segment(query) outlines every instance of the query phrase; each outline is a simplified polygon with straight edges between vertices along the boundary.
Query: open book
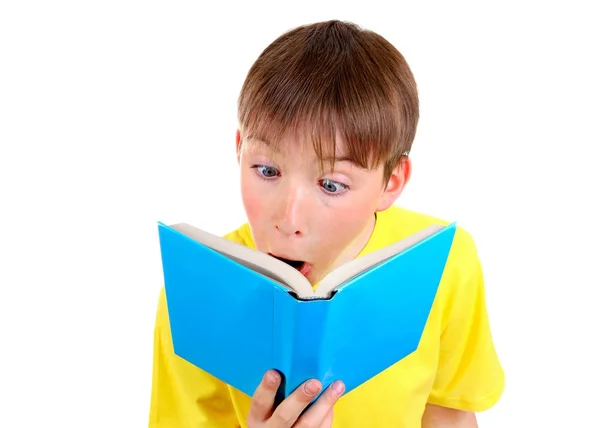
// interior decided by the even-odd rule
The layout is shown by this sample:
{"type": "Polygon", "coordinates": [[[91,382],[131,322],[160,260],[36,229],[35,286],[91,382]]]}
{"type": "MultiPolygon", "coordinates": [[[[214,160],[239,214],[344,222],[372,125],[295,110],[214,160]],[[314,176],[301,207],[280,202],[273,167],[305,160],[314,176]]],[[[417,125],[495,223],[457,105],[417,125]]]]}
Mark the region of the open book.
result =
{"type": "Polygon", "coordinates": [[[454,237],[456,227],[454,223],[446,226],[434,225],[389,246],[354,259],[329,273],[314,291],[310,283],[297,269],[269,255],[233,242],[184,223],[168,225],[159,222],[159,237],[167,305],[175,354],[251,397],[267,369],[278,369],[284,377],[281,395],[283,399],[308,378],[319,378],[325,388],[337,378],[343,381],[348,392],[416,350],[429,315],[454,237]]]}
{"type": "Polygon", "coordinates": [[[168,226],[174,230],[255,271],[290,289],[301,299],[320,298],[329,298],[334,290],[359,274],[412,246],[444,228],[440,225],[432,225],[396,243],[373,252],[344,264],[331,272],[322,280],[314,291],[308,279],[294,267],[274,257],[210,233],[186,223],[179,223],[168,226]]]}

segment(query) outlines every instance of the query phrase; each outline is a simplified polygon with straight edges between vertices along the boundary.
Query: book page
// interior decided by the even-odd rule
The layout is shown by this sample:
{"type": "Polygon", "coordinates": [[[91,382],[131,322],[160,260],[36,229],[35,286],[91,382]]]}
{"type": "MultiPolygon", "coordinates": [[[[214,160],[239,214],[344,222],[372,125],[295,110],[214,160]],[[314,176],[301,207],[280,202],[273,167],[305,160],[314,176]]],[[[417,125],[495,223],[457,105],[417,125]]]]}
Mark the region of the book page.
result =
{"type": "Polygon", "coordinates": [[[315,291],[315,295],[319,297],[327,297],[335,288],[374,266],[399,253],[407,249],[444,228],[444,226],[438,225],[432,225],[402,240],[373,252],[360,257],[342,265],[328,274],[321,282],[315,291]]]}
{"type": "Polygon", "coordinates": [[[305,298],[315,296],[310,282],[299,271],[283,262],[269,255],[229,240],[225,238],[217,236],[186,223],[179,223],[168,226],[197,242],[208,247],[256,272],[273,280],[295,292],[301,298],[305,298]]]}

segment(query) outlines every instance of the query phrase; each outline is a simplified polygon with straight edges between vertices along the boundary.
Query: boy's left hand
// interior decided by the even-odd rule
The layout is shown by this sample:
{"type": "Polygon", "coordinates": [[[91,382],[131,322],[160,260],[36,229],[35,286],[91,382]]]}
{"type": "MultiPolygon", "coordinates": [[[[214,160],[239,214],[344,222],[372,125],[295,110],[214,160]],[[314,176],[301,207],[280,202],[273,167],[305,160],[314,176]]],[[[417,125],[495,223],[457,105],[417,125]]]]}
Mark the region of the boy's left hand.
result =
{"type": "Polygon", "coordinates": [[[297,389],[274,409],[275,398],[281,379],[279,374],[274,371],[270,371],[265,374],[261,383],[256,390],[252,400],[247,422],[250,428],[289,428],[294,427],[315,428],[331,428],[333,421],[333,407],[344,390],[343,383],[339,383],[340,389],[330,386],[312,405],[306,412],[302,413],[321,390],[321,384],[316,380],[307,381],[297,389]]]}

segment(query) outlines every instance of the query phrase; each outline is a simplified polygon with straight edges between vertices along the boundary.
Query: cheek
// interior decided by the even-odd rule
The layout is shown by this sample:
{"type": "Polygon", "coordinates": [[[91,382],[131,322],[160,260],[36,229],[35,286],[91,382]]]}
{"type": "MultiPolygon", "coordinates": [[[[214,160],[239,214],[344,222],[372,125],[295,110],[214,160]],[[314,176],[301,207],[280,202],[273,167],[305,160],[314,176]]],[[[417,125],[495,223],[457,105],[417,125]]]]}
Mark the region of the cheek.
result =
{"type": "Polygon", "coordinates": [[[320,217],[320,221],[316,223],[319,229],[318,235],[324,240],[335,243],[344,247],[363,231],[367,222],[374,211],[369,204],[349,204],[348,206],[340,207],[330,207],[322,212],[320,217]]]}
{"type": "Polygon", "coordinates": [[[247,175],[242,175],[241,180],[241,195],[243,204],[248,222],[256,229],[261,229],[267,226],[271,218],[273,210],[271,200],[276,195],[268,191],[268,186],[255,177],[249,175],[251,173],[246,173],[247,175]]]}
{"type": "Polygon", "coordinates": [[[247,216],[251,221],[259,215],[263,211],[261,208],[263,202],[261,198],[261,194],[253,183],[246,177],[242,177],[241,186],[241,194],[243,203],[247,216]]]}

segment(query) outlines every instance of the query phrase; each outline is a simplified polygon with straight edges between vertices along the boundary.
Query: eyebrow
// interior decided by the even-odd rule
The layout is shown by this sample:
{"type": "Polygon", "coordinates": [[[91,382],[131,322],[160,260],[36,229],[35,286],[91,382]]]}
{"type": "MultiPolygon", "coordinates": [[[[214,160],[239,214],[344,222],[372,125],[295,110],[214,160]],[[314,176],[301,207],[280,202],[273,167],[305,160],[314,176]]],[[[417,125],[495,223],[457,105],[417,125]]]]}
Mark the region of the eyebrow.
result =
{"type": "Polygon", "coordinates": [[[356,163],[356,161],[352,158],[349,156],[336,156],[338,157],[331,156],[327,156],[329,157],[324,157],[323,160],[325,162],[335,161],[336,163],[339,162],[349,162],[357,164],[356,163]]]}
{"type": "Polygon", "coordinates": [[[343,162],[350,163],[351,165],[361,169],[364,169],[355,159],[349,156],[326,156],[328,157],[323,157],[322,161],[325,163],[332,162],[332,161],[337,164],[343,162]]]}
{"type": "MultiPolygon", "coordinates": [[[[325,163],[330,162],[339,163],[343,162],[350,163],[351,165],[361,169],[365,169],[355,159],[349,156],[343,155],[345,156],[326,156],[322,158],[322,162],[325,163]]],[[[260,143],[274,150],[280,154],[281,150],[279,146],[271,144],[271,142],[265,139],[253,136],[249,136],[246,140],[260,143]]]]}
{"type": "Polygon", "coordinates": [[[280,149],[275,145],[271,144],[271,142],[265,139],[259,137],[253,136],[249,136],[245,139],[250,142],[255,142],[263,144],[277,150],[280,149]]]}

